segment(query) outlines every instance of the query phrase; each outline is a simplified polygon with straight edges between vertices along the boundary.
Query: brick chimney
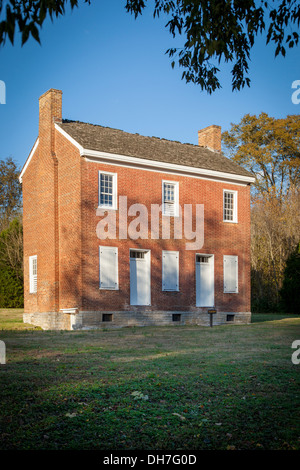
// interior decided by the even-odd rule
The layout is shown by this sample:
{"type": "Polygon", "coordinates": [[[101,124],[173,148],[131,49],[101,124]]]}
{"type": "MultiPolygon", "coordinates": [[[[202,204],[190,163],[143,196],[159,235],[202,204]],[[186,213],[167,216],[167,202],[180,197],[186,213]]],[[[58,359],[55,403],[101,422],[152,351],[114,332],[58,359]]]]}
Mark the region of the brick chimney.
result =
{"type": "Polygon", "coordinates": [[[209,149],[217,152],[221,152],[221,126],[216,125],[212,125],[198,131],[198,145],[200,146],[209,148],[209,149]]]}
{"type": "Polygon", "coordinates": [[[42,146],[48,147],[51,153],[54,152],[54,122],[57,120],[61,121],[62,117],[62,91],[54,89],[50,89],[42,95],[39,99],[39,137],[40,143],[42,140],[42,146]]]}
{"type": "Polygon", "coordinates": [[[39,98],[39,135],[38,158],[37,174],[38,188],[38,203],[36,209],[38,211],[39,221],[36,236],[38,240],[38,258],[39,274],[38,307],[40,312],[57,312],[59,308],[59,252],[58,209],[58,161],[56,156],[55,139],[55,129],[54,125],[55,121],[62,119],[62,91],[54,89],[50,89],[39,98]]]}

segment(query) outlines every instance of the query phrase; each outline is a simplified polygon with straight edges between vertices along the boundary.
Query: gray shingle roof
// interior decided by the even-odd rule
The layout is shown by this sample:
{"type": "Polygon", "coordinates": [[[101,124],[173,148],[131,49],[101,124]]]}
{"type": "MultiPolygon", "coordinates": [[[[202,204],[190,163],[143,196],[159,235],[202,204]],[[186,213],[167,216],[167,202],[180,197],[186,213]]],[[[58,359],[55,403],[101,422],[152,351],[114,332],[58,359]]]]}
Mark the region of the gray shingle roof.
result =
{"type": "Polygon", "coordinates": [[[249,177],[254,176],[243,168],[220,153],[196,145],[167,140],[155,137],[148,137],[137,134],[128,133],[121,130],[75,121],[64,120],[57,124],[84,148],[86,149],[127,156],[199,168],[229,173],[249,177]]]}

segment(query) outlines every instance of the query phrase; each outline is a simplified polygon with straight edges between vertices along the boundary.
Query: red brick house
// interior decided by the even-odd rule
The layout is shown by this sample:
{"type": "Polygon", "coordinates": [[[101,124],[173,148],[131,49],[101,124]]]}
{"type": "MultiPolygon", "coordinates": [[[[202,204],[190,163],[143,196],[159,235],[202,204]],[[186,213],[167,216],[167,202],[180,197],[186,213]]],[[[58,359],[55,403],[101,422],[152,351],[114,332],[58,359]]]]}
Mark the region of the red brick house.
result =
{"type": "Polygon", "coordinates": [[[62,91],[51,89],[39,98],[39,132],[38,137],[20,175],[23,189],[24,255],[24,321],[49,329],[76,329],[108,326],[184,324],[209,325],[209,309],[215,309],[214,324],[231,323],[246,323],[250,321],[250,187],[253,176],[221,154],[221,128],[214,125],[198,132],[199,145],[183,144],[179,142],[127,133],[116,129],[62,119],[62,91]]]}

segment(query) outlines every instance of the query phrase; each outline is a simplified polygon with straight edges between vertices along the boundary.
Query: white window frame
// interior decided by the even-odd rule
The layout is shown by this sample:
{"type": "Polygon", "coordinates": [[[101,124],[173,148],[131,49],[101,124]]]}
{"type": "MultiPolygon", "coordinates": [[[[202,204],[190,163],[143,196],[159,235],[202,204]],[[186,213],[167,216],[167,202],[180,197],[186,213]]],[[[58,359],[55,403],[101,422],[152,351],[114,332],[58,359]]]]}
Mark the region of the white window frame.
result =
{"type": "Polygon", "coordinates": [[[98,176],[98,208],[116,210],[117,208],[117,173],[108,172],[100,170],[99,169],[98,176]],[[105,204],[101,203],[101,184],[100,180],[102,174],[112,176],[112,205],[105,204]]]}
{"type": "Polygon", "coordinates": [[[99,246],[99,289],[102,290],[119,290],[119,268],[118,253],[118,249],[117,247],[105,246],[99,246]],[[109,286],[111,287],[105,286],[101,286],[101,250],[107,251],[112,250],[116,251],[116,281],[114,286],[109,286]]]}
{"type": "Polygon", "coordinates": [[[234,255],[224,255],[223,258],[223,292],[226,293],[239,293],[238,286],[239,286],[238,269],[238,256],[234,255]],[[225,266],[227,258],[228,259],[235,260],[235,274],[236,284],[235,289],[232,290],[227,287],[226,282],[225,274],[226,270],[225,266]]]}
{"type": "Polygon", "coordinates": [[[177,181],[162,180],[162,215],[170,217],[179,217],[179,182],[177,181]],[[166,184],[170,184],[174,185],[174,213],[170,213],[170,212],[166,210],[165,206],[164,197],[164,185],[166,184]]]}
{"type": "Polygon", "coordinates": [[[162,253],[162,291],[169,292],[178,292],[179,290],[179,251],[175,251],[163,250],[162,253]],[[177,277],[176,282],[176,287],[170,289],[164,288],[164,275],[165,269],[164,258],[165,254],[168,254],[177,255],[177,268],[176,273],[177,277]]]}
{"type": "Polygon", "coordinates": [[[32,255],[34,256],[29,256],[29,292],[32,293],[37,293],[37,255],[32,255]],[[33,268],[34,260],[36,263],[36,272],[34,275],[33,268]]]}
{"type": "Polygon", "coordinates": [[[238,191],[234,190],[223,189],[223,222],[230,223],[236,223],[238,222],[237,211],[237,192],[238,191]],[[233,220],[229,220],[225,218],[225,194],[228,193],[233,194],[233,220]]]}

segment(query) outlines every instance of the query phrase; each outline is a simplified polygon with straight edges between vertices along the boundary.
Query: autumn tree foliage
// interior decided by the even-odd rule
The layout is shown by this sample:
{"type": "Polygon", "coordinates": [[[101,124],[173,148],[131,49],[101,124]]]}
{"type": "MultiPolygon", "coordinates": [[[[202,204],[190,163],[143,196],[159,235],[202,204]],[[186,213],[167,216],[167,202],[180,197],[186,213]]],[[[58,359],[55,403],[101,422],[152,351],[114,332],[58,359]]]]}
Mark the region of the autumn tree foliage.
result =
{"type": "Polygon", "coordinates": [[[246,114],[239,124],[232,124],[229,132],[224,132],[222,138],[229,157],[249,170],[257,178],[252,190],[251,213],[251,256],[252,278],[252,310],[266,311],[277,310],[281,304],[281,291],[285,277],[287,260],[298,244],[300,239],[300,115],[292,115],[278,120],[263,113],[258,116],[246,114]]]}

